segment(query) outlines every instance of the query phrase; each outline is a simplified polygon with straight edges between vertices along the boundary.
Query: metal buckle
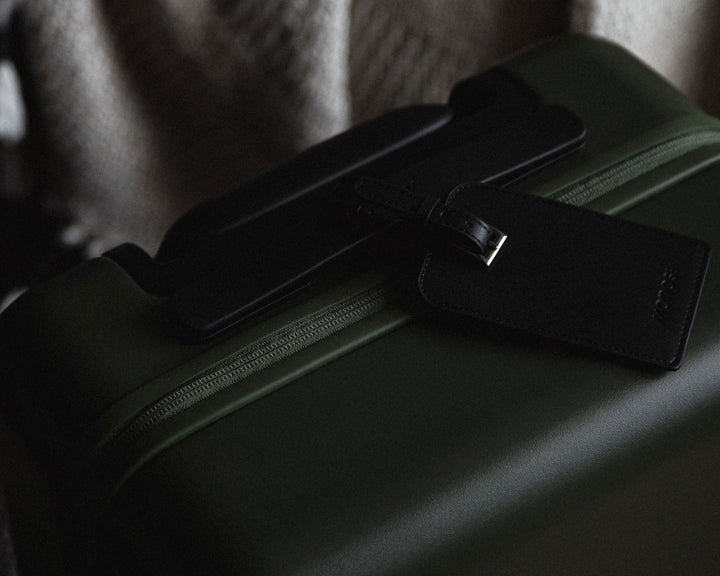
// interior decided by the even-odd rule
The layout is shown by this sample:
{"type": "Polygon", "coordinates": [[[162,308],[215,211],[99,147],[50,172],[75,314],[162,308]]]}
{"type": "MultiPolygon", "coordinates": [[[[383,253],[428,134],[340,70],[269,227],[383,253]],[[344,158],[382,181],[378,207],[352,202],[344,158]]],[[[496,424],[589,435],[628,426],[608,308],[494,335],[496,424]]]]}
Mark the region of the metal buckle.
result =
{"type": "Polygon", "coordinates": [[[488,244],[485,252],[483,253],[476,249],[469,248],[458,243],[454,245],[461,250],[485,263],[486,266],[489,267],[500,250],[507,238],[507,235],[491,225],[484,224],[489,228],[493,235],[488,244]]]}
{"type": "Polygon", "coordinates": [[[507,235],[491,225],[489,227],[493,233],[493,237],[489,243],[488,247],[485,254],[477,254],[478,257],[489,267],[500,250],[507,238],[507,235]]]}

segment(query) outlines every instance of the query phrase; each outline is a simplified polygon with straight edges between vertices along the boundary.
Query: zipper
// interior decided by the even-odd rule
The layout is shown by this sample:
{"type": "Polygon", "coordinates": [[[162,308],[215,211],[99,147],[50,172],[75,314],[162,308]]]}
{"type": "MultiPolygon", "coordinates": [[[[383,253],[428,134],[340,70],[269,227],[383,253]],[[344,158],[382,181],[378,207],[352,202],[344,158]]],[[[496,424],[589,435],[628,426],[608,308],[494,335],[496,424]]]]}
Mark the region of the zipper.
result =
{"type": "MultiPolygon", "coordinates": [[[[162,422],[175,416],[205,399],[322,340],[381,310],[395,296],[396,290],[392,283],[386,281],[353,296],[298,320],[245,346],[217,365],[182,385],[145,408],[128,424],[111,435],[110,442],[132,442],[162,422]]],[[[273,387],[265,387],[251,396],[253,400],[272,391],[273,387]]]]}
{"type": "Polygon", "coordinates": [[[608,192],[665,164],[696,149],[706,146],[720,143],[720,130],[714,129],[704,129],[670,139],[611,166],[598,173],[557,191],[550,195],[552,199],[578,206],[584,205],[602,196],[608,192]]]}

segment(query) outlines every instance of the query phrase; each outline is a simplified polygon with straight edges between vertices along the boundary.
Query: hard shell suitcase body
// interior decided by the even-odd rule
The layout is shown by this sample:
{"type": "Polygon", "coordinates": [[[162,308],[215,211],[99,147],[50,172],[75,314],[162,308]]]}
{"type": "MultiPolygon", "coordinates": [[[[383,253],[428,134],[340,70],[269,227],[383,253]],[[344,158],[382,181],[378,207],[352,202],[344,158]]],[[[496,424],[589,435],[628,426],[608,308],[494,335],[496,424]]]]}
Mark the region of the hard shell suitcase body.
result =
{"type": "MultiPolygon", "coordinates": [[[[1,317],[4,403],[11,421],[39,460],[55,496],[63,550],[74,569],[124,574],[428,574],[600,572],[711,573],[717,566],[712,544],[720,528],[718,513],[717,415],[720,408],[720,263],[711,261],[683,364],[676,372],[488,324],[440,319],[412,297],[387,264],[365,257],[360,265],[326,273],[312,295],[283,303],[202,342],[181,339],[168,319],[167,297],[148,292],[118,260],[103,256],[31,290],[1,317]]],[[[542,103],[565,106],[582,119],[588,131],[583,149],[512,184],[514,190],[588,208],[697,238],[714,247],[719,243],[720,122],[706,115],[622,49],[594,39],[569,36],[505,61],[499,69],[531,90],[542,103]]]]}

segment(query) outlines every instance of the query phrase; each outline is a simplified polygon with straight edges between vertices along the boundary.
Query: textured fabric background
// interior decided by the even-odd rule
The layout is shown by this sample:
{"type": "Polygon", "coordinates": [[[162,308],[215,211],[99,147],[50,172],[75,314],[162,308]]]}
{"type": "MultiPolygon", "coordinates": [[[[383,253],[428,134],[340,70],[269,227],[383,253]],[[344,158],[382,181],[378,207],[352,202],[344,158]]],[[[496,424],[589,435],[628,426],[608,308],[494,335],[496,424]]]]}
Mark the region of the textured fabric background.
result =
{"type": "Polygon", "coordinates": [[[22,13],[19,29],[24,84],[30,108],[31,130],[39,147],[34,162],[46,204],[71,214],[101,248],[129,239],[153,250],[172,221],[186,209],[362,119],[405,103],[443,100],[453,82],[518,49],[552,35],[570,31],[588,32],[618,41],[636,53],[709,110],[719,111],[720,80],[713,57],[720,52],[720,4],[715,0],[450,0],[439,2],[428,0],[162,0],[16,0],[22,13]]]}

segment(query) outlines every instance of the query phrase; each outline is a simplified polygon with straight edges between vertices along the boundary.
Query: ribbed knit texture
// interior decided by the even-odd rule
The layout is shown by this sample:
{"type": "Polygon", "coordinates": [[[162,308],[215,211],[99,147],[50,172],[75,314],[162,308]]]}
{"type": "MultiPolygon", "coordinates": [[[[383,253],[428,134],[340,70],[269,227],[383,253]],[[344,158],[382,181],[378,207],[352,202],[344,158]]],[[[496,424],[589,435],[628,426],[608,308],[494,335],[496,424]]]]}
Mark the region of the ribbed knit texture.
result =
{"type": "Polygon", "coordinates": [[[720,52],[720,5],[713,0],[555,0],[433,1],[427,0],[356,0],[122,0],[18,0],[23,11],[21,43],[25,52],[24,79],[30,105],[31,131],[41,144],[35,162],[46,204],[75,218],[100,249],[128,239],[153,251],[167,228],[183,211],[360,120],[402,104],[445,100],[452,83],[527,45],[566,31],[586,31],[615,40],[631,49],[706,107],[716,106],[720,85],[713,56],[720,52]]]}

